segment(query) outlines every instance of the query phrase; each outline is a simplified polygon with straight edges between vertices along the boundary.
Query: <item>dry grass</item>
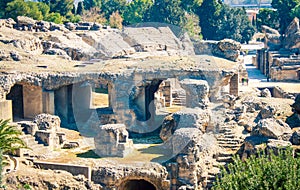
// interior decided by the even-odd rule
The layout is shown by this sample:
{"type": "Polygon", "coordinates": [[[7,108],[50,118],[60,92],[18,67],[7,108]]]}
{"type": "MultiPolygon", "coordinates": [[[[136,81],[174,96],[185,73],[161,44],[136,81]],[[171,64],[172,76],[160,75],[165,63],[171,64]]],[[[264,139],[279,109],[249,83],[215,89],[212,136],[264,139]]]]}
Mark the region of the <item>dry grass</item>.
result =
{"type": "Polygon", "coordinates": [[[94,108],[98,108],[109,107],[109,99],[108,94],[100,93],[93,92],[92,95],[93,99],[92,97],[92,107],[94,108]]]}

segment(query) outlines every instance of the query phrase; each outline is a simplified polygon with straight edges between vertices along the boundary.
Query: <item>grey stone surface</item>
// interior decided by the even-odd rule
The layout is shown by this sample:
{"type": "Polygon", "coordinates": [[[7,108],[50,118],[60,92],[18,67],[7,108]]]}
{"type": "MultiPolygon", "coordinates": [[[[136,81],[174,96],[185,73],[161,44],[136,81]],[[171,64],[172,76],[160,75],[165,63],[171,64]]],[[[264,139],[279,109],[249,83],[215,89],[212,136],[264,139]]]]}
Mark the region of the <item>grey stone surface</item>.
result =
{"type": "Polygon", "coordinates": [[[300,129],[297,129],[297,130],[293,132],[292,136],[291,141],[293,145],[300,145],[300,129]]]}
{"type": "Polygon", "coordinates": [[[160,138],[164,141],[168,140],[173,134],[177,129],[184,128],[196,128],[203,132],[204,133],[209,124],[211,114],[209,110],[196,109],[186,108],[182,110],[166,117],[165,118],[163,122],[161,131],[160,132],[160,138]]]}
{"type": "Polygon", "coordinates": [[[96,132],[97,134],[94,138],[95,145],[96,149],[95,152],[101,157],[124,157],[131,153],[133,150],[133,142],[130,138],[129,140],[129,135],[124,124],[109,124],[105,125],[99,126],[96,132]]]}
{"type": "Polygon", "coordinates": [[[271,93],[269,89],[266,88],[262,90],[261,93],[261,97],[271,98],[272,97],[271,93]]]}
{"type": "Polygon", "coordinates": [[[180,80],[180,84],[183,89],[185,89],[186,93],[186,106],[190,108],[200,107],[201,108],[206,108],[208,105],[209,100],[208,98],[209,86],[207,82],[208,81],[203,80],[189,79],[185,79],[181,81],[180,80]]]}
{"type": "Polygon", "coordinates": [[[269,118],[273,118],[277,110],[274,106],[266,105],[268,106],[263,107],[259,113],[260,118],[263,119],[269,118]]]}
{"type": "Polygon", "coordinates": [[[53,131],[58,131],[60,128],[60,122],[61,122],[59,117],[57,116],[52,115],[48,114],[39,114],[34,118],[33,123],[35,123],[38,127],[39,130],[43,130],[48,131],[46,130],[53,131]]]}
{"type": "Polygon", "coordinates": [[[264,136],[270,138],[282,140],[289,140],[292,134],[292,132],[291,128],[287,124],[280,120],[278,120],[271,118],[267,118],[269,119],[263,119],[259,121],[257,125],[253,130],[251,133],[251,135],[255,135],[264,136]]]}

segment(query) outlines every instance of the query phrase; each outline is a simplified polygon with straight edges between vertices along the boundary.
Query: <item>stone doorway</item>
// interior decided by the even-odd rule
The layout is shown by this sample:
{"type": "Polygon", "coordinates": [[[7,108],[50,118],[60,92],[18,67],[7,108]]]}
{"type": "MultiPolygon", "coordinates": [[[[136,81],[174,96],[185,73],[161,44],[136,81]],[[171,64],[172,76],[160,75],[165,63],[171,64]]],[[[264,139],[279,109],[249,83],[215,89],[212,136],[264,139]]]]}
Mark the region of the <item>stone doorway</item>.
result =
{"type": "Polygon", "coordinates": [[[118,189],[119,190],[156,190],[155,186],[149,182],[145,180],[141,179],[142,180],[130,180],[123,182],[118,189]]]}
{"type": "Polygon", "coordinates": [[[12,107],[13,117],[13,121],[17,121],[24,118],[23,100],[23,89],[22,85],[16,84],[11,88],[11,89],[9,93],[6,95],[6,99],[12,101],[12,107]]]}

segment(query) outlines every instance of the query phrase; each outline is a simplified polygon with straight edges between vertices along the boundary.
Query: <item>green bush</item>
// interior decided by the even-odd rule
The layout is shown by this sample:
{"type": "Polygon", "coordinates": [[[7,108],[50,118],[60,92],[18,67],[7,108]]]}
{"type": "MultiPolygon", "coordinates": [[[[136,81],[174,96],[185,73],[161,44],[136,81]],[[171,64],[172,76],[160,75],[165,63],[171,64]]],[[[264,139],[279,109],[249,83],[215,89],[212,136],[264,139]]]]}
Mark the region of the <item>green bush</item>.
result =
{"type": "Polygon", "coordinates": [[[0,188],[2,184],[2,178],[3,164],[3,158],[2,151],[0,148],[0,188]]]}
{"type": "Polygon", "coordinates": [[[231,164],[229,164],[227,169],[222,168],[221,176],[217,180],[214,185],[212,189],[217,190],[265,190],[269,189],[280,190],[294,190],[299,189],[300,185],[300,158],[294,158],[291,149],[287,150],[280,150],[277,156],[273,153],[268,154],[262,153],[257,157],[252,156],[244,161],[237,157],[234,158],[234,162],[231,164]]]}

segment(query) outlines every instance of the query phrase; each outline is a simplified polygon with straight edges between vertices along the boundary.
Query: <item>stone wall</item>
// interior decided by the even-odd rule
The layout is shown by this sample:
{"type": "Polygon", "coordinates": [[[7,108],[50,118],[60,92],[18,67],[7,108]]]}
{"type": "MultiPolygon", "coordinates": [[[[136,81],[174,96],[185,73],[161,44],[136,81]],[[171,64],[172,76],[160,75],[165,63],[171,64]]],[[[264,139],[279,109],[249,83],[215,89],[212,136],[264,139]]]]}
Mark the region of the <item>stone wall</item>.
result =
{"type": "Polygon", "coordinates": [[[78,175],[83,175],[89,180],[91,180],[91,174],[92,172],[91,167],[88,166],[78,165],[63,163],[45,162],[41,161],[34,161],[33,164],[39,168],[43,169],[58,170],[64,170],[69,172],[73,175],[75,176],[78,175]]]}
{"type": "Polygon", "coordinates": [[[170,190],[170,182],[167,178],[168,174],[165,167],[157,163],[137,163],[135,164],[131,164],[123,165],[119,164],[114,166],[106,165],[108,166],[97,166],[92,169],[92,180],[94,183],[103,184],[105,185],[107,190],[120,189],[127,181],[134,180],[144,180],[154,185],[156,190],[170,190]]]}

